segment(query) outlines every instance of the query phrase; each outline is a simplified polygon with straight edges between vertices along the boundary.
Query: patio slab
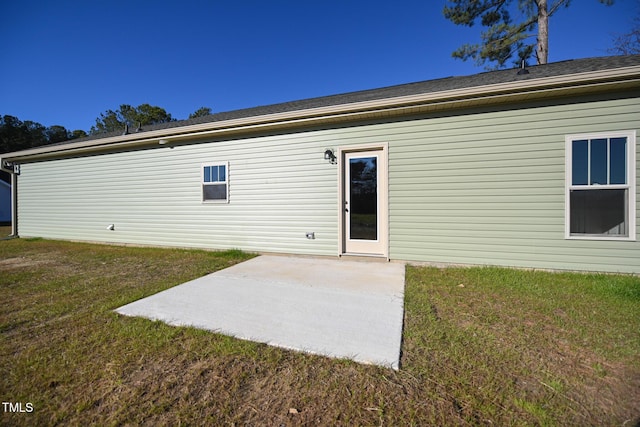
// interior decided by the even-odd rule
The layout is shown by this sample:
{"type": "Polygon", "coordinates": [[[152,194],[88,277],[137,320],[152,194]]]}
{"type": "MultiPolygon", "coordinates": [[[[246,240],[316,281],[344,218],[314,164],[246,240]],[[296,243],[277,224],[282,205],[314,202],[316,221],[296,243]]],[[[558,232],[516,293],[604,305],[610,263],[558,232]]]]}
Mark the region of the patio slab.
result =
{"type": "Polygon", "coordinates": [[[240,338],[280,347],[385,366],[398,369],[402,336],[404,301],[404,264],[264,255],[191,281],[121,307],[116,310],[120,314],[160,320],[172,325],[197,327],[240,338]]]}

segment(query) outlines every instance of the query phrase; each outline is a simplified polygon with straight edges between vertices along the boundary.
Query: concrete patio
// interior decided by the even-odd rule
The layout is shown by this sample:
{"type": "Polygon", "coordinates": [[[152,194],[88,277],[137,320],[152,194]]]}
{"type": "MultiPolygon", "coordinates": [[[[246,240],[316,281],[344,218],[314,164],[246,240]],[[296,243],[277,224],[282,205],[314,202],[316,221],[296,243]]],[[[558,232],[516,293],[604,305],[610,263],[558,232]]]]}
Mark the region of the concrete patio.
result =
{"type": "Polygon", "coordinates": [[[360,362],[380,365],[398,369],[402,336],[404,299],[404,265],[397,263],[277,256],[259,256],[248,261],[177,286],[146,298],[131,303],[115,310],[121,314],[159,320],[178,326],[188,325],[270,345],[338,358],[348,358],[360,362]]]}

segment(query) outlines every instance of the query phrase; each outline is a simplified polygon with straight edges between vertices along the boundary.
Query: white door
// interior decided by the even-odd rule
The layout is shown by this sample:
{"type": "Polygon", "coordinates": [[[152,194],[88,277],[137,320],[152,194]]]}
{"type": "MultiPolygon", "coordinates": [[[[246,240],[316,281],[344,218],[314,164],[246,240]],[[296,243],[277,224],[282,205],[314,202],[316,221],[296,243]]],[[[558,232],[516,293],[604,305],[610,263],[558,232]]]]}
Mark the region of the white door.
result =
{"type": "Polygon", "coordinates": [[[385,151],[381,149],[363,151],[345,152],[342,163],[343,173],[343,252],[349,254],[377,255],[385,256],[387,251],[386,235],[387,231],[386,180],[386,162],[385,151]]]}

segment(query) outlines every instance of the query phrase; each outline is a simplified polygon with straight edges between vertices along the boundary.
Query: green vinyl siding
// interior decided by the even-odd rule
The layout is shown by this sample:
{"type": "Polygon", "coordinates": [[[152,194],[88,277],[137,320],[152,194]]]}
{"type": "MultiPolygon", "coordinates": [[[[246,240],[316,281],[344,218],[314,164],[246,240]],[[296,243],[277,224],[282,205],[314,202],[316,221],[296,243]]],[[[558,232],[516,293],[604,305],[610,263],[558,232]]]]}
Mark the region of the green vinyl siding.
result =
{"type": "Polygon", "coordinates": [[[406,133],[404,140],[390,145],[390,214],[391,258],[440,263],[484,264],[540,268],[640,272],[640,242],[564,240],[565,168],[564,136],[573,133],[614,131],[640,128],[639,104],[637,99],[618,100],[547,106],[435,118],[423,123],[419,135],[406,133]]]}
{"type": "Polygon", "coordinates": [[[635,98],[512,106],[439,113],[431,116],[374,124],[199,143],[22,164],[19,180],[19,231],[21,235],[81,240],[223,249],[236,248],[253,251],[324,255],[336,255],[339,251],[339,169],[322,158],[326,148],[356,147],[360,144],[388,144],[389,174],[389,253],[390,259],[439,263],[484,264],[542,268],[640,272],[640,242],[564,240],[565,161],[564,142],[567,134],[640,129],[639,99],[635,98]],[[228,161],[229,204],[202,204],[201,165],[228,161]],[[315,232],[315,240],[306,239],[305,232],[315,232]],[[105,229],[115,223],[115,231],[105,229]]]}
{"type": "Polygon", "coordinates": [[[214,249],[241,248],[246,250],[335,255],[337,234],[335,183],[336,167],[323,161],[324,143],[293,135],[281,137],[271,137],[157,148],[27,164],[22,165],[19,205],[20,235],[109,242],[208,248],[214,249]],[[202,163],[229,162],[229,204],[202,203],[202,163]],[[305,232],[315,232],[316,240],[305,239],[305,232]],[[115,231],[105,229],[110,223],[115,225],[115,231]]]}

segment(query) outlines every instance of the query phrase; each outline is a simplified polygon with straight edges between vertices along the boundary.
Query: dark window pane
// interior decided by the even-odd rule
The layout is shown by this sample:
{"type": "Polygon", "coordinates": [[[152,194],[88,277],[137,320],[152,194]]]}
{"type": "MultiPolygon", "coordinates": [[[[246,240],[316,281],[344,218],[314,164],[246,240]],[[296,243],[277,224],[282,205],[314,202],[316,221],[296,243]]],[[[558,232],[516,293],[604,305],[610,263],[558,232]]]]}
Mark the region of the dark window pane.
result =
{"type": "Polygon", "coordinates": [[[610,184],[626,184],[626,165],[627,161],[626,157],[627,147],[627,140],[626,136],[621,138],[612,138],[610,141],[610,184]]]}
{"type": "Polygon", "coordinates": [[[591,177],[590,184],[608,185],[607,172],[607,139],[595,139],[591,141],[591,177]]]}
{"type": "Polygon", "coordinates": [[[574,235],[586,234],[589,235],[601,235],[624,236],[628,236],[627,199],[627,190],[623,189],[614,189],[612,190],[572,190],[570,194],[570,233],[574,235]]]}
{"type": "Polygon", "coordinates": [[[578,140],[576,141],[572,141],[572,185],[588,185],[588,140],[578,140]]]}
{"type": "Polygon", "coordinates": [[[350,159],[350,205],[349,209],[350,231],[350,239],[367,240],[377,240],[377,157],[367,157],[363,158],[350,159]]]}
{"type": "Polygon", "coordinates": [[[203,185],[203,200],[207,201],[210,200],[226,200],[227,196],[227,184],[220,184],[216,185],[203,185]]]}
{"type": "Polygon", "coordinates": [[[224,182],[226,179],[226,166],[224,165],[220,165],[219,168],[219,173],[218,178],[220,182],[224,182]]]}
{"type": "Polygon", "coordinates": [[[204,169],[204,182],[211,182],[211,167],[207,166],[205,166],[204,169]]]}

